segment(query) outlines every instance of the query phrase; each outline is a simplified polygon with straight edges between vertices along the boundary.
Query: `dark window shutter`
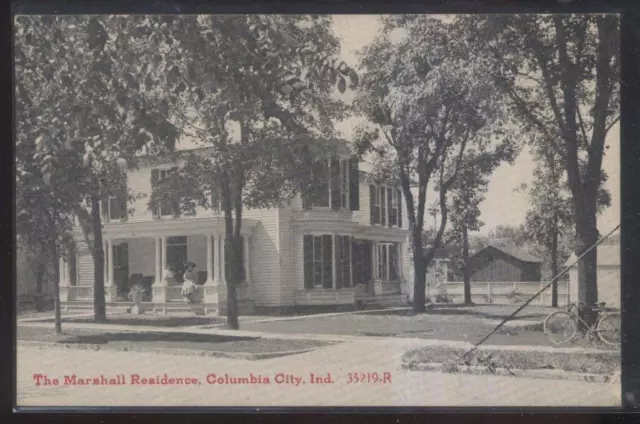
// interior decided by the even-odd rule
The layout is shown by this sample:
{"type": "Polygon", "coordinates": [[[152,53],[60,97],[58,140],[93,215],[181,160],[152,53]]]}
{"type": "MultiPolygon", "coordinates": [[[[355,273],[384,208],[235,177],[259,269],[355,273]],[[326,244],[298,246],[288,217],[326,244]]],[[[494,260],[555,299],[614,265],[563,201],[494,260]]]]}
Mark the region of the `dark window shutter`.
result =
{"type": "Polygon", "coordinates": [[[373,275],[373,242],[367,240],[363,249],[363,256],[364,276],[365,284],[369,284],[372,279],[373,275]]]}
{"type": "Polygon", "coordinates": [[[343,287],[343,237],[341,236],[334,236],[335,243],[335,247],[336,267],[337,272],[336,273],[336,289],[339,289],[343,287]]]}
{"type": "Polygon", "coordinates": [[[314,162],[313,165],[311,185],[311,189],[306,194],[309,200],[308,205],[309,208],[314,206],[323,207],[329,207],[329,169],[327,159],[323,159],[314,162]]]}
{"type": "Polygon", "coordinates": [[[174,217],[179,217],[181,213],[180,208],[180,198],[178,176],[178,167],[172,167],[170,170],[170,176],[172,183],[172,194],[171,207],[172,213],[174,217]]]}
{"type": "Polygon", "coordinates": [[[333,275],[332,266],[333,259],[332,252],[332,235],[323,235],[322,237],[323,259],[322,257],[323,267],[323,288],[333,288],[332,279],[332,273],[333,275]]]}
{"type": "Polygon", "coordinates": [[[384,187],[381,187],[379,192],[380,196],[379,202],[380,206],[379,219],[379,223],[382,225],[386,225],[387,217],[387,209],[386,191],[384,187]]]}
{"type": "Polygon", "coordinates": [[[398,227],[401,228],[402,228],[402,214],[403,216],[402,207],[402,191],[398,189],[397,191],[398,203],[398,227]]]}
{"type": "Polygon", "coordinates": [[[343,263],[344,276],[343,279],[343,287],[352,287],[351,280],[351,257],[352,241],[352,237],[346,236],[342,238],[344,242],[343,263]]]}
{"type": "Polygon", "coordinates": [[[397,245],[394,244],[389,246],[389,258],[390,268],[389,272],[391,281],[395,281],[398,279],[397,276],[397,245]]]}
{"type": "Polygon", "coordinates": [[[303,240],[303,246],[304,268],[304,286],[307,290],[313,288],[313,235],[304,235],[303,240]]]}
{"type": "MultiPolygon", "coordinates": [[[[152,191],[158,186],[159,182],[159,170],[157,169],[152,169],[151,172],[151,185],[152,191]]],[[[160,212],[160,206],[155,206],[157,207],[154,207],[152,212],[154,218],[159,218],[160,212]]]]}
{"type": "Polygon", "coordinates": [[[336,158],[331,158],[330,165],[331,191],[331,208],[334,210],[339,210],[341,203],[340,195],[341,191],[340,188],[341,183],[340,178],[340,161],[336,158]]]}
{"type": "Polygon", "coordinates": [[[127,174],[124,172],[122,186],[118,196],[118,202],[121,209],[121,214],[120,218],[127,221],[128,215],[128,187],[127,174]]]}
{"type": "Polygon", "coordinates": [[[392,207],[392,190],[391,188],[387,188],[386,193],[387,191],[386,197],[387,195],[387,215],[388,213],[387,222],[388,226],[390,227],[395,224],[395,216],[393,216],[395,212],[395,211],[392,207]]]}
{"type": "Polygon", "coordinates": [[[378,216],[378,210],[375,204],[376,202],[376,195],[377,193],[376,188],[374,185],[370,185],[370,214],[371,224],[375,224],[379,223],[378,216]]]}
{"type": "Polygon", "coordinates": [[[359,190],[359,162],[357,158],[353,158],[349,160],[349,202],[350,210],[354,211],[358,211],[360,208],[359,199],[360,201],[359,190]]]}

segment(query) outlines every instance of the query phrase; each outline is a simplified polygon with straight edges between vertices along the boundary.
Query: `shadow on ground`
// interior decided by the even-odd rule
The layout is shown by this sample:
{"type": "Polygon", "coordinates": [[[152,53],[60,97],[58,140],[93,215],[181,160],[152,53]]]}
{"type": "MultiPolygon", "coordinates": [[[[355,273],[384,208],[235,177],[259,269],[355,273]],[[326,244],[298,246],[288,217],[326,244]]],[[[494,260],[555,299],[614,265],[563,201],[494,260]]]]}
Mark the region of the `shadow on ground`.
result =
{"type": "Polygon", "coordinates": [[[256,337],[235,337],[219,335],[192,334],[190,333],[104,333],[106,334],[84,335],[72,336],[67,339],[59,342],[67,344],[105,344],[111,342],[135,342],[139,343],[150,342],[178,342],[205,343],[209,344],[245,341],[259,339],[256,337]]]}
{"type": "MultiPolygon", "coordinates": [[[[480,318],[499,320],[505,319],[513,313],[518,307],[518,305],[497,307],[489,309],[483,305],[474,306],[445,304],[447,305],[436,305],[428,306],[425,314],[431,315],[452,316],[468,316],[480,318]]],[[[541,320],[554,310],[544,311],[528,311],[525,309],[517,314],[513,319],[526,320],[541,320]]],[[[423,315],[414,311],[409,309],[407,310],[394,310],[374,312],[369,312],[368,315],[397,316],[410,316],[423,315]]]]}
{"type": "MultiPolygon", "coordinates": [[[[227,321],[218,317],[202,317],[192,316],[188,317],[147,315],[148,316],[134,316],[126,315],[120,316],[117,315],[113,316],[109,316],[107,321],[100,324],[109,324],[127,326],[139,326],[162,327],[166,327],[170,328],[217,324],[222,324],[227,321]]],[[[82,317],[74,318],[62,318],[62,323],[96,323],[92,317],[82,317]]],[[[43,319],[36,322],[48,322],[53,323],[54,319],[43,319]]]]}

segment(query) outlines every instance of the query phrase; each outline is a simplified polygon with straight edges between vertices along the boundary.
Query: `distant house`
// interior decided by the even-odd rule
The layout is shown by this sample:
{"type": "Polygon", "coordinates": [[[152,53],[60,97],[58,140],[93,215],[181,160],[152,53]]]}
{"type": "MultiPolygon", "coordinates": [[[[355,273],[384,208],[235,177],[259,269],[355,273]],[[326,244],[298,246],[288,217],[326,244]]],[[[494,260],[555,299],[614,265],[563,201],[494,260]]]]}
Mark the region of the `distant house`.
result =
{"type": "Polygon", "coordinates": [[[469,257],[470,273],[472,282],[536,282],[541,280],[541,260],[525,251],[513,247],[509,247],[493,245],[488,245],[469,257]]]}
{"type": "MultiPolygon", "coordinates": [[[[614,240],[613,244],[601,244],[597,249],[597,274],[598,302],[606,302],[607,306],[620,307],[621,302],[620,297],[621,275],[621,256],[619,240],[614,240]]],[[[578,300],[578,268],[576,264],[569,271],[570,302],[574,302],[578,300]]],[[[565,266],[570,266],[575,262],[576,258],[574,253],[567,262],[565,266]]]]}

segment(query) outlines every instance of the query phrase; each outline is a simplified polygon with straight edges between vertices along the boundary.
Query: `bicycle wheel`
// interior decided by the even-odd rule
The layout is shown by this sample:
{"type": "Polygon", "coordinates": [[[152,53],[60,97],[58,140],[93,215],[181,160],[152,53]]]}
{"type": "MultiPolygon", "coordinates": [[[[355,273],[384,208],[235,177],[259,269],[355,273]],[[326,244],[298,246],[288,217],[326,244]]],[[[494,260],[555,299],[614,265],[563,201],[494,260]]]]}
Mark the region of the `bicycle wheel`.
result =
{"type": "Polygon", "coordinates": [[[619,346],[621,342],[621,330],[620,313],[606,313],[601,316],[598,322],[596,330],[599,338],[604,343],[611,346],[619,346]]]}
{"type": "Polygon", "coordinates": [[[561,344],[566,343],[573,339],[577,332],[577,322],[568,312],[562,311],[556,311],[546,317],[543,323],[543,330],[551,342],[555,344],[561,344]]]}

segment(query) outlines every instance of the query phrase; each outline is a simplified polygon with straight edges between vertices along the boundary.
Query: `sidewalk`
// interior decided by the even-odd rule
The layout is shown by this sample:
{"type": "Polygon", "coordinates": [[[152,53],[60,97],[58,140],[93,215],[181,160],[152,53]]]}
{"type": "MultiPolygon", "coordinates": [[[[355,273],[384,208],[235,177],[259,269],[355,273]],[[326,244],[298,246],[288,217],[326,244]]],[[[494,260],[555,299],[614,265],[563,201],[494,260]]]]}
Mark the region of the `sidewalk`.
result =
{"type": "MultiPolygon", "coordinates": [[[[169,328],[145,326],[122,326],[107,324],[75,323],[64,323],[63,328],[91,329],[113,332],[136,332],[205,334],[244,337],[256,337],[287,340],[287,339],[347,342],[365,342],[372,343],[385,342],[415,348],[425,346],[446,346],[460,348],[470,348],[474,345],[468,342],[434,339],[381,337],[367,336],[323,334],[293,333],[278,333],[222,329],[224,328],[205,328],[187,327],[169,328]]],[[[578,353],[597,353],[618,352],[596,349],[592,349],[577,347],[561,347],[514,345],[480,345],[479,350],[503,350],[578,353]]],[[[42,323],[26,322],[18,325],[33,327],[52,328],[52,323],[42,323]]]]}

